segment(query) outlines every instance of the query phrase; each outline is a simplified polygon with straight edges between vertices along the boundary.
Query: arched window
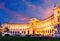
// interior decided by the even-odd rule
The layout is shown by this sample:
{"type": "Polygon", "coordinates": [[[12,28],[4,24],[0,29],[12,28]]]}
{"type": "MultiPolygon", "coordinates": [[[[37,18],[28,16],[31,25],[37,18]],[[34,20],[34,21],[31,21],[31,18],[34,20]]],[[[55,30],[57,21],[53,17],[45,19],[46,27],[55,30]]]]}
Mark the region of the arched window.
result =
{"type": "Polygon", "coordinates": [[[14,30],[13,33],[14,35],[14,30]]]}
{"type": "Polygon", "coordinates": [[[9,32],[12,34],[12,31],[9,32]]]}
{"type": "Polygon", "coordinates": [[[24,33],[25,35],[25,30],[24,33]]]}

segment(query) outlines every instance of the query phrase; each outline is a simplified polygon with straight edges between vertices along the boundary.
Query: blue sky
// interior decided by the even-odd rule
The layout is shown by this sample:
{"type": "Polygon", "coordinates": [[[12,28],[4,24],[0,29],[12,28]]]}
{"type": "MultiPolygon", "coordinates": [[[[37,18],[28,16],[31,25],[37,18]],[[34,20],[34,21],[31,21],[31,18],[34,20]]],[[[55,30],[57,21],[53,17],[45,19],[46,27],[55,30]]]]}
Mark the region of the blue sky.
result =
{"type": "Polygon", "coordinates": [[[53,7],[55,2],[57,6],[60,6],[60,0],[0,0],[0,21],[1,23],[5,22],[14,23],[24,23],[28,22],[29,19],[33,17],[37,18],[41,20],[43,20],[49,17],[53,14],[53,7]]]}

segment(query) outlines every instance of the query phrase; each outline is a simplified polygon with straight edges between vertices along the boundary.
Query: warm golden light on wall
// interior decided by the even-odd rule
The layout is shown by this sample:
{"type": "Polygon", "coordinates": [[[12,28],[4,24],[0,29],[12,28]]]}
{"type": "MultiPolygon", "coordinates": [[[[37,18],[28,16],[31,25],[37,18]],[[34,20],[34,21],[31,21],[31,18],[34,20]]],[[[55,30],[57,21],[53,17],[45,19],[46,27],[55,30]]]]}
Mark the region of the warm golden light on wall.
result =
{"type": "Polygon", "coordinates": [[[60,24],[60,21],[59,23],[58,19],[60,16],[60,14],[58,14],[58,11],[60,11],[60,7],[54,7],[54,15],[53,15],[50,17],[46,19],[41,21],[41,20],[36,19],[38,18],[31,18],[28,23],[24,24],[12,24],[6,23],[2,24],[2,33],[4,30],[6,26],[10,31],[14,32],[12,31],[14,31],[15,33],[16,30],[21,33],[22,32],[24,31],[26,34],[32,34],[30,35],[34,34],[38,34],[42,36],[53,36],[54,34],[54,26],[58,24],[60,24]],[[14,29],[15,30],[13,30],[13,29],[14,29]]]}

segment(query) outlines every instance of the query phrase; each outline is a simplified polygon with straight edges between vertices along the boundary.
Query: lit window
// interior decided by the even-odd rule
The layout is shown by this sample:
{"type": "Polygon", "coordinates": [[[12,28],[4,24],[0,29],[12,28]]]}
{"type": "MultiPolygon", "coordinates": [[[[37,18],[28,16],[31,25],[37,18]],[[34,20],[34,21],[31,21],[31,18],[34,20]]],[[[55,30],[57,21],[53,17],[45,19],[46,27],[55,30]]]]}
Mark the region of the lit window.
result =
{"type": "Polygon", "coordinates": [[[38,26],[41,27],[42,27],[42,23],[41,25],[38,26]]]}
{"type": "Polygon", "coordinates": [[[13,27],[13,29],[16,29],[16,27],[13,27]]]}
{"type": "Polygon", "coordinates": [[[12,29],[11,26],[10,29],[12,29]]]}
{"type": "Polygon", "coordinates": [[[47,24],[44,25],[47,26],[47,24]]]}
{"type": "Polygon", "coordinates": [[[16,27],[15,25],[16,29],[18,29],[17,25],[16,27]]]}
{"type": "Polygon", "coordinates": [[[12,28],[13,29],[15,29],[13,25],[12,28]]]}

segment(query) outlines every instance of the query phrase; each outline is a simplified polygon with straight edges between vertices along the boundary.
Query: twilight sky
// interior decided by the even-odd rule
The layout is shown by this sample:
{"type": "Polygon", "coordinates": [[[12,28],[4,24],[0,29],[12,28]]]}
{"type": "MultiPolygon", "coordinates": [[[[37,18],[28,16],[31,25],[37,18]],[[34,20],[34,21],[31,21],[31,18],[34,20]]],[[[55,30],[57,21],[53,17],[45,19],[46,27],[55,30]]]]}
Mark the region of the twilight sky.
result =
{"type": "Polygon", "coordinates": [[[0,0],[0,23],[6,22],[13,23],[24,23],[28,22],[29,19],[33,17],[37,18],[41,20],[43,20],[49,17],[53,14],[53,7],[54,3],[58,6],[60,6],[60,0],[0,0]]]}

